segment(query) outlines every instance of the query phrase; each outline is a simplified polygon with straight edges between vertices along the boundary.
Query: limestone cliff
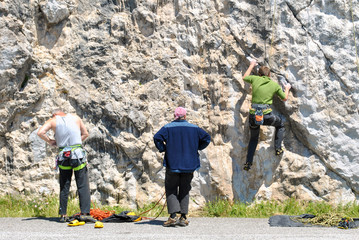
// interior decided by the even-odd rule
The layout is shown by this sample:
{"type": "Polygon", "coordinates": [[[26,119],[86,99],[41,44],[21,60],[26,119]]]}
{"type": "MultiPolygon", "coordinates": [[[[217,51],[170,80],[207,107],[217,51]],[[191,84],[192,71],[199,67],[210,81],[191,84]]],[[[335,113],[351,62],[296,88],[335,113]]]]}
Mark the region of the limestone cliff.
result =
{"type": "Polygon", "coordinates": [[[36,136],[37,129],[51,116],[51,111],[58,107],[82,117],[91,135],[85,143],[88,156],[92,198],[111,204],[142,205],[156,200],[164,190],[162,161],[163,155],[156,150],[151,137],[162,126],[172,120],[175,107],[184,105],[188,110],[188,121],[198,125],[210,133],[212,141],[208,148],[200,153],[202,168],[194,175],[191,207],[202,206],[206,200],[224,198],[251,201],[255,199],[285,199],[289,197],[336,202],[355,201],[359,195],[359,148],[358,105],[359,101],[358,72],[359,0],[306,1],[284,0],[266,1],[258,0],[0,0],[0,190],[2,194],[15,192],[36,194],[58,192],[57,173],[53,171],[55,149],[48,146],[36,136]],[[285,119],[286,134],[284,142],[285,154],[279,157],[275,156],[273,146],[274,128],[262,127],[260,140],[251,171],[242,172],[249,137],[248,122],[248,111],[251,99],[250,86],[242,81],[241,75],[248,67],[248,55],[271,68],[273,81],[281,77],[292,85],[289,99],[285,104],[278,99],[274,101],[274,111],[285,119]]]}

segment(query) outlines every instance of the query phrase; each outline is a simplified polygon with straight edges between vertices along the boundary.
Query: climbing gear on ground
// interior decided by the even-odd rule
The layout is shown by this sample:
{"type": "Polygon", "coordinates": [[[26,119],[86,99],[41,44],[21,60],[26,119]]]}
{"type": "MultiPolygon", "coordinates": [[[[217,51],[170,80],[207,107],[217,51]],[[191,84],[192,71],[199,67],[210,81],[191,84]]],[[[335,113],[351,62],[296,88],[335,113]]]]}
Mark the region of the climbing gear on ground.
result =
{"type": "Polygon", "coordinates": [[[338,225],[338,228],[344,229],[348,229],[350,228],[350,224],[348,223],[350,223],[350,219],[348,218],[342,218],[338,225]]]}
{"type": "Polygon", "coordinates": [[[177,223],[178,220],[177,217],[173,218],[169,217],[167,221],[164,222],[163,226],[166,227],[174,227],[177,223]]]}
{"type": "Polygon", "coordinates": [[[293,216],[289,219],[295,222],[302,223],[306,226],[314,226],[333,227],[337,226],[336,227],[344,229],[353,228],[358,228],[359,226],[358,222],[359,220],[354,218],[344,217],[344,218],[337,213],[324,213],[326,214],[314,215],[309,214],[305,214],[298,216],[293,216]]]}
{"type": "Polygon", "coordinates": [[[96,223],[95,221],[95,226],[93,227],[98,228],[103,228],[104,226],[102,222],[98,221],[96,223]]]}
{"type": "Polygon", "coordinates": [[[79,217],[79,221],[87,222],[91,222],[94,223],[97,221],[90,215],[80,215],[79,217]]]}
{"type": "Polygon", "coordinates": [[[134,213],[135,212],[129,211],[122,211],[121,213],[117,214],[112,214],[112,215],[108,217],[103,219],[102,222],[137,222],[142,220],[142,217],[139,216],[134,213]]]}
{"type": "Polygon", "coordinates": [[[90,222],[94,223],[98,220],[94,219],[91,215],[86,215],[79,213],[77,213],[73,215],[69,218],[69,221],[78,220],[80,222],[87,222],[85,223],[90,222]]]}
{"type": "Polygon", "coordinates": [[[72,170],[76,171],[80,170],[86,166],[86,154],[84,150],[83,149],[81,144],[76,144],[78,145],[73,145],[60,148],[59,149],[59,153],[56,158],[57,165],[60,169],[65,170],[72,170]],[[81,156],[78,157],[77,151],[81,150],[81,156]]]}
{"type": "Polygon", "coordinates": [[[128,212],[127,215],[131,216],[135,216],[137,215],[133,212],[128,212]]]}
{"type": "Polygon", "coordinates": [[[276,149],[276,155],[280,155],[284,152],[283,148],[279,148],[281,149],[276,149]]]}
{"type": "Polygon", "coordinates": [[[311,224],[303,223],[309,220],[307,219],[310,218],[314,218],[315,216],[316,215],[307,214],[304,214],[296,216],[284,215],[275,215],[270,217],[268,222],[271,227],[303,227],[307,226],[307,227],[311,226],[311,224]]]}
{"type": "Polygon", "coordinates": [[[85,222],[83,221],[79,221],[76,219],[74,220],[69,222],[68,225],[68,226],[72,227],[70,226],[80,226],[85,224],[85,222]]]}
{"type": "Polygon", "coordinates": [[[95,205],[92,201],[94,208],[90,210],[90,215],[80,214],[82,213],[77,213],[71,216],[69,220],[75,220],[95,223],[99,221],[104,222],[134,222],[141,221],[142,217],[136,215],[134,212],[130,211],[124,211],[118,214],[115,214],[115,211],[102,210],[98,208],[97,209],[95,205]]]}
{"type": "Polygon", "coordinates": [[[181,216],[178,220],[177,223],[178,226],[185,227],[189,225],[189,222],[186,217],[181,216]]]}
{"type": "Polygon", "coordinates": [[[359,226],[358,221],[359,219],[357,218],[353,218],[345,217],[341,219],[338,224],[338,228],[345,229],[349,229],[358,228],[359,226]]]}
{"type": "Polygon", "coordinates": [[[166,205],[166,201],[164,204],[161,210],[155,218],[153,218],[143,217],[142,215],[150,211],[158,205],[165,195],[165,193],[163,193],[161,197],[154,205],[154,206],[147,210],[141,213],[136,215],[133,211],[124,211],[118,214],[116,214],[111,211],[104,212],[104,211],[97,209],[90,209],[90,214],[95,218],[103,222],[137,222],[143,220],[148,220],[152,221],[156,219],[160,216],[163,211],[163,210],[166,205]],[[101,218],[106,214],[111,216],[109,216],[105,218],[101,218]]]}
{"type": "Polygon", "coordinates": [[[111,215],[115,213],[115,211],[102,210],[98,208],[97,209],[95,205],[92,201],[92,205],[95,207],[92,209],[90,209],[90,215],[94,217],[96,219],[100,221],[111,216],[111,215]]]}
{"type": "Polygon", "coordinates": [[[246,162],[243,168],[243,170],[248,171],[250,170],[252,164],[247,162],[246,162]]]}

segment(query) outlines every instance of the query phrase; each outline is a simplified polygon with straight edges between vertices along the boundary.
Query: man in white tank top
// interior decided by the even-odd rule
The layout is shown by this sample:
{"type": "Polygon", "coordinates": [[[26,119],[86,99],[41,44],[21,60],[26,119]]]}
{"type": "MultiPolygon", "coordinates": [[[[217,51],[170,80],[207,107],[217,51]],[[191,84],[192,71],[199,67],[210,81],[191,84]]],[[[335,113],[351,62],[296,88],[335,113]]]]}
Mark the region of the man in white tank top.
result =
{"type": "Polygon", "coordinates": [[[65,114],[62,110],[58,109],[53,112],[52,118],[45,122],[45,124],[38,130],[38,136],[52,146],[57,146],[59,149],[59,153],[57,157],[58,165],[60,172],[60,202],[59,213],[61,216],[60,221],[64,222],[68,220],[67,215],[67,208],[68,196],[71,183],[72,174],[74,173],[79,195],[81,214],[84,221],[89,221],[93,222],[94,220],[90,215],[90,206],[91,202],[90,198],[90,194],[86,156],[84,149],[82,147],[82,143],[89,135],[81,119],[77,115],[69,114],[65,114]],[[50,139],[46,133],[50,130],[54,131],[55,139],[50,139]]]}

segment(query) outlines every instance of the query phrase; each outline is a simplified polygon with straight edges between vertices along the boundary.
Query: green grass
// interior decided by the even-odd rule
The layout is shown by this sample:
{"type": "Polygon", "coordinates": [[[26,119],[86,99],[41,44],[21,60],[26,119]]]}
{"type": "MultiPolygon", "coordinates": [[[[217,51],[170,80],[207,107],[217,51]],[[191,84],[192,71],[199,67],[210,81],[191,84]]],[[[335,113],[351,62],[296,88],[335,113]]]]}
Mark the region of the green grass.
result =
{"type": "MultiPolygon", "coordinates": [[[[0,217],[53,217],[58,216],[59,201],[57,196],[52,195],[46,196],[40,196],[18,195],[5,195],[0,197],[0,217]]],[[[78,212],[78,202],[74,199],[70,199],[68,203],[68,213],[74,213],[78,212]]]]}
{"type": "MultiPolygon", "coordinates": [[[[332,205],[323,201],[300,201],[292,198],[283,202],[275,201],[263,201],[250,203],[244,203],[237,201],[233,203],[226,200],[218,200],[209,202],[200,210],[190,212],[190,217],[228,217],[251,218],[267,218],[274,215],[298,215],[306,213],[315,215],[330,214],[339,214],[346,217],[359,218],[359,205],[355,202],[344,204],[332,205]]],[[[38,196],[22,195],[4,195],[0,197],[0,217],[58,217],[59,200],[57,195],[38,196]]],[[[147,217],[168,216],[166,207],[162,210],[164,204],[159,204],[154,207],[155,203],[151,203],[136,209],[131,209],[124,206],[116,206],[102,205],[96,202],[92,208],[99,208],[102,210],[114,211],[115,213],[119,213],[123,211],[133,211],[138,215],[148,210],[151,210],[142,215],[147,217]]],[[[78,201],[76,197],[69,199],[68,208],[68,215],[72,215],[76,213],[80,212],[78,201]]]]}
{"type": "MultiPolygon", "coordinates": [[[[0,197],[0,217],[58,217],[59,199],[57,195],[38,196],[22,195],[4,195],[0,197]]],[[[142,213],[148,210],[143,216],[154,217],[160,214],[160,216],[167,216],[166,208],[162,211],[163,204],[160,204],[154,207],[155,203],[151,203],[144,206],[136,209],[132,209],[125,206],[115,206],[103,205],[96,202],[92,202],[91,208],[98,208],[102,210],[113,211],[116,213],[119,213],[123,211],[132,211],[138,214],[142,213]]],[[[68,207],[67,211],[69,216],[80,212],[78,198],[76,197],[70,197],[68,203],[68,207]]]]}
{"type": "Polygon", "coordinates": [[[257,218],[267,218],[274,215],[300,215],[306,213],[316,215],[320,215],[329,213],[336,214],[341,214],[341,215],[355,218],[359,217],[359,205],[354,202],[343,204],[333,205],[323,201],[302,201],[291,198],[283,202],[273,201],[263,201],[251,203],[252,204],[237,202],[231,203],[226,200],[219,200],[212,202],[208,202],[202,211],[202,216],[213,217],[234,217],[257,218]]]}

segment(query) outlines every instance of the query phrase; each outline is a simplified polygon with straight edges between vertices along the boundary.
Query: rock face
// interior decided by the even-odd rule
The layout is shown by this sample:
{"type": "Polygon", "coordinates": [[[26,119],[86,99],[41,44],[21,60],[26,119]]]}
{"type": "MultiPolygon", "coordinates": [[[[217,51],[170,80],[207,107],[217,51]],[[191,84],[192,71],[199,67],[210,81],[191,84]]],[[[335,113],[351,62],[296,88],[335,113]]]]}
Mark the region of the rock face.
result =
{"type": "MultiPolygon", "coordinates": [[[[152,137],[162,126],[172,120],[175,107],[184,105],[188,110],[188,120],[209,132],[212,138],[210,146],[200,153],[202,167],[195,175],[192,186],[192,208],[203,206],[206,201],[218,198],[246,201],[275,199],[282,200],[291,197],[309,200],[323,200],[335,203],[354,201],[359,197],[359,170],[357,161],[359,156],[359,129],[358,125],[359,83],[358,41],[359,37],[359,0],[318,1],[194,0],[189,1],[167,0],[92,0],[0,0],[0,168],[0,190],[2,194],[14,192],[44,194],[58,192],[57,174],[53,169],[56,150],[37,138],[36,131],[51,115],[52,109],[60,107],[70,113],[77,113],[83,120],[91,135],[84,144],[88,154],[92,199],[109,204],[121,204],[133,207],[157,200],[164,191],[164,170],[162,166],[163,155],[156,150],[152,137]],[[273,109],[285,120],[286,134],[284,142],[285,152],[281,157],[275,156],[273,146],[274,128],[262,127],[253,167],[248,173],[243,171],[249,137],[248,114],[251,98],[250,86],[242,81],[241,75],[248,67],[248,55],[271,68],[273,81],[281,77],[292,85],[289,100],[284,103],[275,98],[273,109]]],[[[77,190],[73,184],[72,194],[77,190]]]]}

